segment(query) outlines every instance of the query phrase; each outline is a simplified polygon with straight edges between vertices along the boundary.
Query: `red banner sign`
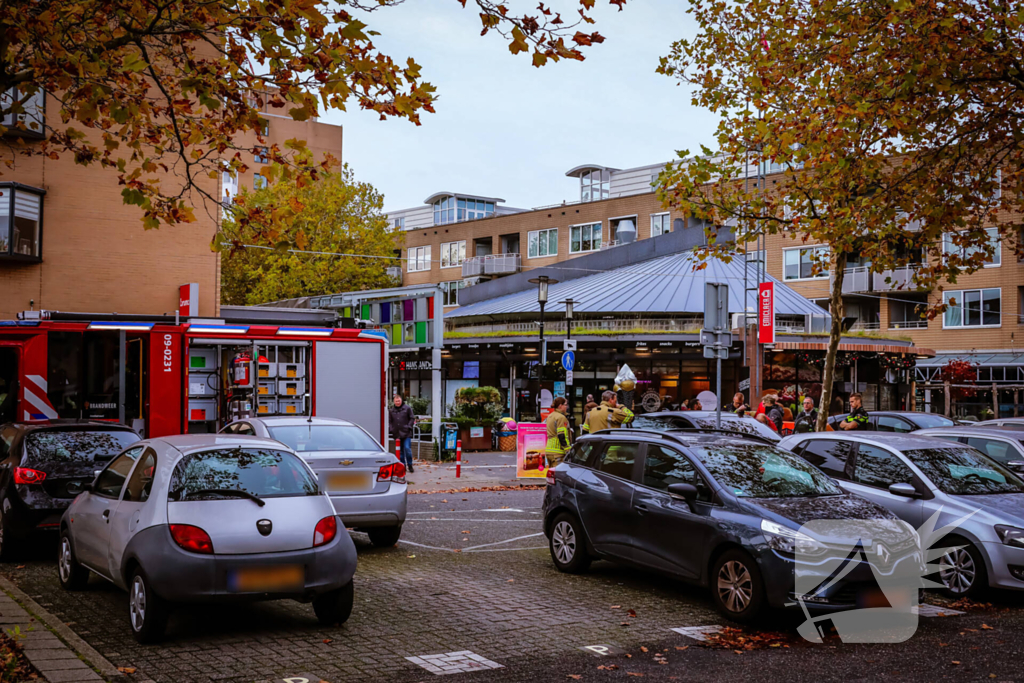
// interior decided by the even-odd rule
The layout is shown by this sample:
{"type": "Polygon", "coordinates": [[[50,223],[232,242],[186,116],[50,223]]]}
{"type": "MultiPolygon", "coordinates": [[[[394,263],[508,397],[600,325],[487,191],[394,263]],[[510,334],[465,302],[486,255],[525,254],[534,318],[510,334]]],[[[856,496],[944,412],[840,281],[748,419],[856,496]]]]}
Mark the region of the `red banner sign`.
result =
{"type": "Polygon", "coordinates": [[[775,332],[774,323],[775,319],[774,286],[774,282],[764,282],[759,285],[758,292],[759,307],[758,314],[758,342],[764,344],[773,344],[775,341],[775,332]]]}
{"type": "Polygon", "coordinates": [[[199,315],[198,287],[197,283],[180,285],[179,290],[179,314],[184,317],[195,317],[199,315]]]}

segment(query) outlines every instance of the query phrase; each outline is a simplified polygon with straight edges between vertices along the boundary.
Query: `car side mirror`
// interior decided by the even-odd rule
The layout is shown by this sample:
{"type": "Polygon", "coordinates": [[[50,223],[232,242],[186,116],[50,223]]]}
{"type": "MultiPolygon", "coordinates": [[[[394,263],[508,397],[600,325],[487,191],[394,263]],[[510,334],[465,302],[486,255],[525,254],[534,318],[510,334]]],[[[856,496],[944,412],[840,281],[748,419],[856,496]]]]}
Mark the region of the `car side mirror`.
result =
{"type": "Polygon", "coordinates": [[[676,483],[668,486],[667,491],[672,498],[683,500],[692,508],[698,494],[698,489],[693,484],[685,483],[676,483]]]}
{"type": "Polygon", "coordinates": [[[1006,463],[1006,466],[1012,470],[1019,472],[1024,471],[1024,461],[1014,460],[1006,463]]]}
{"type": "Polygon", "coordinates": [[[898,496],[910,498],[916,498],[921,497],[920,495],[913,485],[906,483],[893,483],[888,489],[891,494],[898,496]]]}

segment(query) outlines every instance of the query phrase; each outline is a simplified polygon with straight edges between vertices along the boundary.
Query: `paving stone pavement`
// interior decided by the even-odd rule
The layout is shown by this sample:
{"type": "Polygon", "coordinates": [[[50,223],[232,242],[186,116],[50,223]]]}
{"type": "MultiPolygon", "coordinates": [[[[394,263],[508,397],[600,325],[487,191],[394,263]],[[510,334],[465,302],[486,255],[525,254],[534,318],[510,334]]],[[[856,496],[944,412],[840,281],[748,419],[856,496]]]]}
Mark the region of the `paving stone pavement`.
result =
{"type": "MultiPolygon", "coordinates": [[[[425,671],[406,658],[468,651],[506,667],[544,653],[577,652],[580,646],[601,642],[623,647],[666,636],[669,628],[717,623],[717,618],[702,590],[608,563],[596,563],[588,574],[573,577],[555,571],[541,537],[527,539],[528,547],[504,552],[455,552],[471,524],[441,520],[409,524],[403,537],[447,550],[401,545],[387,549],[373,549],[362,534],[354,534],[359,552],[353,617],[342,627],[319,627],[310,606],[286,601],[241,605],[180,608],[173,613],[165,642],[155,646],[139,646],[130,634],[126,594],[94,576],[86,591],[71,593],[59,589],[53,547],[19,565],[0,564],[0,571],[118,667],[136,668],[131,680],[176,683],[219,681],[269,681],[307,671],[330,682],[384,679],[396,681],[424,680],[425,671]]],[[[453,508],[475,511],[462,517],[501,519],[476,521],[471,528],[490,529],[487,541],[540,532],[539,514],[513,524],[500,514],[500,507],[522,508],[523,516],[539,507],[543,491],[523,491],[500,494],[424,495],[410,497],[411,511],[453,508]]]]}

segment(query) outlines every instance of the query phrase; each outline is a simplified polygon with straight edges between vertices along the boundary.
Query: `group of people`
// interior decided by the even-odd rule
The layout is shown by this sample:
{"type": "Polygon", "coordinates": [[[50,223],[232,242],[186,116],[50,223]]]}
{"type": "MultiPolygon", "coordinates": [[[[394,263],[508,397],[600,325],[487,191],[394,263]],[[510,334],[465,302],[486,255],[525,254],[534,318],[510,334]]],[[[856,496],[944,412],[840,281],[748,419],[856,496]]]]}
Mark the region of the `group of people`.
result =
{"type": "MultiPolygon", "coordinates": [[[[778,402],[777,395],[770,393],[764,395],[753,417],[781,434],[786,420],[785,410],[778,402]]],[[[808,396],[802,399],[802,408],[793,418],[795,433],[817,432],[818,411],[812,398],[808,396]]],[[[855,393],[850,396],[851,413],[838,423],[839,429],[848,430],[864,429],[869,421],[867,412],[863,407],[861,394],[855,393]]],[[[735,393],[731,409],[737,416],[744,416],[752,410],[746,403],[743,393],[735,393]]]]}
{"type": "MultiPolygon", "coordinates": [[[[635,415],[629,408],[618,404],[617,392],[609,390],[602,393],[600,405],[594,402],[592,395],[588,395],[588,402],[584,408],[584,420],[581,431],[585,434],[611,428],[619,428],[629,423],[635,415]]],[[[571,430],[566,415],[568,408],[567,400],[563,397],[556,397],[551,404],[552,411],[545,421],[547,441],[546,446],[546,456],[549,467],[554,467],[563,459],[572,442],[571,430]]]]}

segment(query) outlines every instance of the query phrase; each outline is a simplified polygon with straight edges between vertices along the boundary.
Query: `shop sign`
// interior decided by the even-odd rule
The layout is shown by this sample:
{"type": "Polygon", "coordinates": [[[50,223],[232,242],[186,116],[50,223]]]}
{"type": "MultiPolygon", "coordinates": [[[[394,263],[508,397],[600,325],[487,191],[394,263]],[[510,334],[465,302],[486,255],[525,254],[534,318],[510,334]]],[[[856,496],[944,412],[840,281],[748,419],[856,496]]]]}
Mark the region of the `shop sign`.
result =
{"type": "Polygon", "coordinates": [[[470,438],[483,438],[484,434],[484,427],[470,427],[470,438]]]}
{"type": "Polygon", "coordinates": [[[775,341],[775,334],[774,321],[775,315],[774,286],[774,282],[765,282],[760,284],[758,289],[759,299],[758,322],[758,341],[762,344],[773,344],[775,341]]]}
{"type": "Polygon", "coordinates": [[[739,381],[738,390],[742,391],[749,390],[750,386],[750,378],[739,381]]]}
{"type": "Polygon", "coordinates": [[[636,341],[636,348],[645,348],[647,347],[647,343],[642,341],[638,341],[637,343],[636,341]]]}
{"type": "Polygon", "coordinates": [[[670,342],[659,342],[659,347],[672,347],[674,343],[670,342]]]}
{"type": "Polygon", "coordinates": [[[538,478],[542,479],[546,477],[546,424],[526,423],[519,422],[517,430],[517,478],[538,478]]]}
{"type": "Polygon", "coordinates": [[[433,369],[431,361],[404,361],[404,369],[409,370],[429,370],[433,369]]]}
{"type": "Polygon", "coordinates": [[[179,315],[183,317],[194,317],[199,315],[199,296],[198,291],[199,285],[196,283],[184,284],[179,286],[179,315]]]}

